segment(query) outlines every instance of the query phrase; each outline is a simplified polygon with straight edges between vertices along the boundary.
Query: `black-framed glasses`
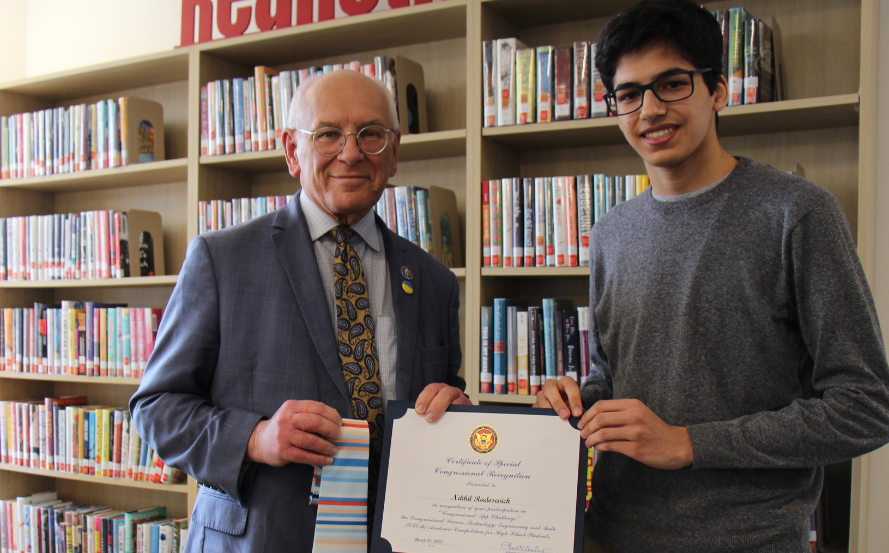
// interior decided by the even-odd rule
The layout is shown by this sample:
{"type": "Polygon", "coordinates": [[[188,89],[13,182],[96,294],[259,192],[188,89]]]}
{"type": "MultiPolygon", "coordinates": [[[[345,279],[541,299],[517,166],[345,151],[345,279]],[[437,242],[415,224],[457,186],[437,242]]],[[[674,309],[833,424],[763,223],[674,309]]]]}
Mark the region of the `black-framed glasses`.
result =
{"type": "Polygon", "coordinates": [[[372,125],[363,128],[356,132],[346,132],[341,129],[330,127],[320,128],[314,131],[299,128],[295,129],[311,136],[316,150],[322,155],[328,157],[335,157],[344,149],[348,135],[355,135],[359,149],[366,155],[378,155],[388,146],[389,134],[395,131],[378,125],[372,125]]]}
{"type": "Polygon", "coordinates": [[[664,76],[646,85],[629,85],[621,87],[613,92],[606,93],[604,97],[607,107],[612,114],[618,116],[630,114],[641,109],[646,91],[650,89],[661,102],[676,102],[689,98],[694,92],[694,76],[700,74],[712,71],[712,67],[698,70],[677,71],[664,76]]]}

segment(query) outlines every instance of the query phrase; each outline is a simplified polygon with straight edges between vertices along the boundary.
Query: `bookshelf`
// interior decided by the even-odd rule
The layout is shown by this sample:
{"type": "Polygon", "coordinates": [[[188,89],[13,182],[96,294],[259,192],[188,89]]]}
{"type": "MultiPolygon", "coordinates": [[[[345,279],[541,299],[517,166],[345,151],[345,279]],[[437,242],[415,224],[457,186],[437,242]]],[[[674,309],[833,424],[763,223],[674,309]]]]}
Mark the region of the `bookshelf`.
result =
{"type": "MultiPolygon", "coordinates": [[[[424,66],[430,133],[404,136],[398,173],[391,183],[445,186],[456,193],[466,268],[454,269],[461,286],[461,329],[467,391],[474,402],[530,404],[533,398],[479,394],[480,306],[491,305],[494,297],[521,297],[536,305],[544,297],[568,297],[578,305],[588,305],[588,268],[481,268],[481,181],[494,178],[547,176],[600,172],[611,174],[644,173],[644,167],[611,118],[487,128],[482,127],[481,41],[516,36],[528,45],[566,46],[576,40],[593,40],[609,18],[635,0],[449,0],[240,37],[13,83],[0,84],[0,115],[128,94],[158,101],[164,105],[167,161],[131,167],[38,178],[0,181],[0,216],[139,207],[163,214],[166,276],[95,281],[0,282],[0,306],[11,307],[70,299],[128,303],[135,306],[165,307],[189,243],[198,231],[197,202],[293,193],[299,186],[287,173],[281,149],[200,158],[200,87],[210,80],[250,76],[257,64],[283,70],[355,60],[370,61],[377,55],[403,55],[424,66]]],[[[786,101],[728,108],[720,116],[720,131],[726,150],[787,170],[800,162],[809,178],[836,194],[851,224],[867,276],[873,277],[876,161],[876,0],[746,0],[742,4],[758,17],[778,19],[783,37],[786,101]]],[[[0,466],[0,493],[5,497],[51,488],[81,501],[100,501],[121,507],[167,504],[177,517],[190,511],[197,489],[193,480],[180,487],[143,487],[0,466]]],[[[138,383],[107,379],[0,374],[0,400],[78,393],[123,406],[138,383]]],[[[868,488],[866,456],[853,463],[850,551],[861,551],[868,488]]],[[[704,2],[710,10],[730,8],[737,3],[721,0],[704,2]]]]}

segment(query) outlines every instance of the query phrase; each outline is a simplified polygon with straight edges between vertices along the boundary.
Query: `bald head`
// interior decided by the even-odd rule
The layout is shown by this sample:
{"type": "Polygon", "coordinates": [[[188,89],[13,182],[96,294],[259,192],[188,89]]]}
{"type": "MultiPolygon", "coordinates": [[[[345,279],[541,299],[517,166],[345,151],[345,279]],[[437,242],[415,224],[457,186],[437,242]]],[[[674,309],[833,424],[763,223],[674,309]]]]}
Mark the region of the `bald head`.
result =
{"type": "Polygon", "coordinates": [[[358,97],[366,100],[370,103],[379,103],[382,109],[380,115],[385,121],[387,127],[396,131],[399,127],[394,99],[382,82],[376,79],[352,70],[337,70],[329,73],[316,75],[308,79],[300,85],[294,95],[288,112],[287,127],[293,129],[298,128],[307,128],[311,121],[314,104],[318,99],[329,98],[331,92],[339,90],[348,89],[358,97]]]}

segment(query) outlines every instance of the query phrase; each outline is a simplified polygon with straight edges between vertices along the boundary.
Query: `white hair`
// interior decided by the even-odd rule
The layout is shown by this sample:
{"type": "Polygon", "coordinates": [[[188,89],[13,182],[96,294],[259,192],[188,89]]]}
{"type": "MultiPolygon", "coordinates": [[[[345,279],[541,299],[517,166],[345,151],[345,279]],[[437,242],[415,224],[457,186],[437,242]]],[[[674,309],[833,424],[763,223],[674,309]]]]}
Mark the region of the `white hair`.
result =
{"type": "Polygon", "coordinates": [[[301,117],[303,114],[302,100],[306,93],[320,81],[331,77],[335,75],[345,76],[347,71],[351,71],[351,76],[355,76],[360,79],[364,79],[375,87],[384,94],[389,114],[389,119],[392,123],[392,130],[399,130],[399,124],[395,100],[392,95],[383,83],[379,80],[365,75],[349,69],[343,69],[324,74],[316,74],[309,78],[298,86],[294,94],[289,108],[287,120],[287,127],[291,129],[295,129],[300,126],[301,117]]]}

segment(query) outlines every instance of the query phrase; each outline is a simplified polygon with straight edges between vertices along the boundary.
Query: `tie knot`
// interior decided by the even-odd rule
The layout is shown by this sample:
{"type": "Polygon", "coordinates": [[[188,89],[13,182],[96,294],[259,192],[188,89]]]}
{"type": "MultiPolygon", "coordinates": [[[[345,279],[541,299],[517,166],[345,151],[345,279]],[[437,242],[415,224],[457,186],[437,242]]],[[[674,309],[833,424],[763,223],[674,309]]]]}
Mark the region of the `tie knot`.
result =
{"type": "Polygon", "coordinates": [[[338,225],[329,231],[330,235],[334,238],[337,244],[348,243],[354,233],[353,229],[346,225],[338,225]]]}

